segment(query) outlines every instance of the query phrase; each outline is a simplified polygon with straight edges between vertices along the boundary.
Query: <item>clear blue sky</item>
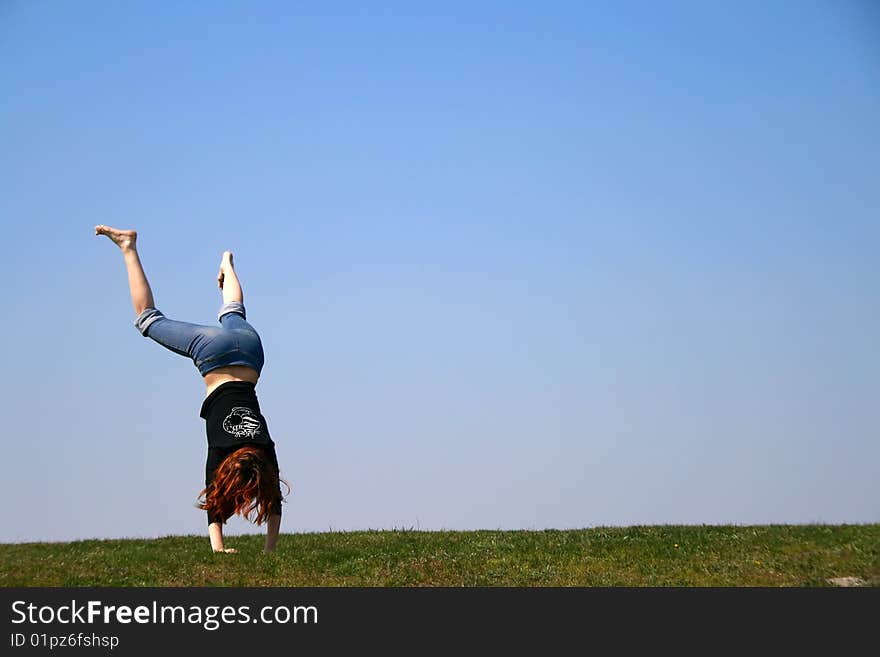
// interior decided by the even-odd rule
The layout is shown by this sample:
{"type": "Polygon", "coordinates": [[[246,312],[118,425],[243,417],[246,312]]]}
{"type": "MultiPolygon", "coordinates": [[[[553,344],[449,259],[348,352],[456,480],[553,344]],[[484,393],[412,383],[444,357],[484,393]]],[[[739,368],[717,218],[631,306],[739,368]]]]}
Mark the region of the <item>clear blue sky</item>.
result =
{"type": "MultiPolygon", "coordinates": [[[[204,473],[203,387],[194,366],[136,333],[120,253],[91,230],[97,222],[139,229],[141,254],[161,310],[175,318],[213,324],[220,300],[214,279],[222,250],[234,250],[251,322],[261,331],[268,361],[257,390],[287,479],[294,485],[282,531],[409,527],[435,529],[579,527],[644,523],[880,522],[880,405],[878,399],[880,312],[880,11],[869,2],[466,2],[438,3],[32,2],[5,0],[0,5],[0,206],[5,237],[2,248],[4,377],[3,541],[204,533],[205,516],[193,507],[204,473]]],[[[255,528],[234,521],[232,533],[255,528]]]]}

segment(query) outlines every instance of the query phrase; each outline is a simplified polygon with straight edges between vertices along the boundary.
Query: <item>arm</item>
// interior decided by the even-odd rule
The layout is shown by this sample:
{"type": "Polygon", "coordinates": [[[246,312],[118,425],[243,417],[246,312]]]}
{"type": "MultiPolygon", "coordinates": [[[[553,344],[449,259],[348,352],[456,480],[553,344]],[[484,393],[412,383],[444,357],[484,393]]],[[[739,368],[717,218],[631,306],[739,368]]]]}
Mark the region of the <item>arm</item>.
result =
{"type": "MultiPolygon", "coordinates": [[[[205,490],[201,492],[206,495],[205,501],[207,501],[207,493],[211,486],[216,471],[225,456],[222,450],[215,448],[209,447],[207,452],[206,465],[205,490]]],[[[214,552],[237,552],[233,549],[224,549],[222,530],[222,522],[215,521],[209,511],[207,515],[208,525],[208,531],[211,547],[214,552]]],[[[199,508],[206,508],[201,503],[199,508]]]]}
{"type": "Polygon", "coordinates": [[[274,514],[269,516],[267,523],[267,533],[265,543],[264,551],[268,553],[275,550],[281,523],[281,515],[276,515],[274,514]]]}
{"type": "Polygon", "coordinates": [[[233,548],[224,548],[222,532],[222,524],[218,522],[209,523],[208,532],[211,545],[213,552],[230,553],[235,553],[238,551],[233,548]]]}

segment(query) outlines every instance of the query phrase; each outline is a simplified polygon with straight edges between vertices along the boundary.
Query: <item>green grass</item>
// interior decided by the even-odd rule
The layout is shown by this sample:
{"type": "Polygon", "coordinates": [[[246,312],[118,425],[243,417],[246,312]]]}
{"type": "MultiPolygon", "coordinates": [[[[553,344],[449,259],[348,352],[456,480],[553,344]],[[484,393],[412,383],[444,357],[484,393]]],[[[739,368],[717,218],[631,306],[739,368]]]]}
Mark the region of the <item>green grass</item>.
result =
{"type": "Polygon", "coordinates": [[[226,544],[239,550],[237,554],[212,554],[206,536],[179,536],[148,540],[91,540],[66,543],[0,544],[0,586],[827,586],[828,577],[855,576],[874,586],[880,585],[880,524],[864,525],[690,526],[649,526],[576,530],[439,532],[403,530],[281,535],[276,554],[262,554],[262,535],[229,537],[226,544]]]}

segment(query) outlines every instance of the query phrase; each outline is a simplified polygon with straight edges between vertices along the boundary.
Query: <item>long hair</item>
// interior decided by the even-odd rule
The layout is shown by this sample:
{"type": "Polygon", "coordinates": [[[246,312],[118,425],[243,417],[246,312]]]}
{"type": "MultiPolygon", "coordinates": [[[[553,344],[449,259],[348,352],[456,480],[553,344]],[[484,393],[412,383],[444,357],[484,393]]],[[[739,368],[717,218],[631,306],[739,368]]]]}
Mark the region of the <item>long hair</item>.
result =
{"type": "Polygon", "coordinates": [[[262,448],[249,445],[240,448],[227,456],[216,470],[211,484],[200,492],[198,508],[207,511],[212,518],[221,518],[224,523],[233,515],[238,514],[260,525],[280,507],[282,497],[280,483],[284,483],[289,493],[290,485],[280,479],[273,463],[262,448]]]}

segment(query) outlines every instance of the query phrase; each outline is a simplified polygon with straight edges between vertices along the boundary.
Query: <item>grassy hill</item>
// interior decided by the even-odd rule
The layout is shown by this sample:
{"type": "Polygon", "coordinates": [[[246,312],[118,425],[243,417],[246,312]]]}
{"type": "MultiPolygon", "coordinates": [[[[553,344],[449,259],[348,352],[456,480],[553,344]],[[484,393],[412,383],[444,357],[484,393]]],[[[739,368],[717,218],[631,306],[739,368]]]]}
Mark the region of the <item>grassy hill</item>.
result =
{"type": "Polygon", "coordinates": [[[880,586],[880,524],[865,525],[691,526],[650,526],[575,530],[438,532],[400,530],[281,535],[277,553],[262,554],[262,535],[228,537],[226,546],[238,548],[238,554],[212,554],[206,536],[181,536],[147,540],[91,540],[66,543],[0,544],[0,586],[683,586],[826,586],[830,577],[858,577],[869,585],[880,586]]]}

